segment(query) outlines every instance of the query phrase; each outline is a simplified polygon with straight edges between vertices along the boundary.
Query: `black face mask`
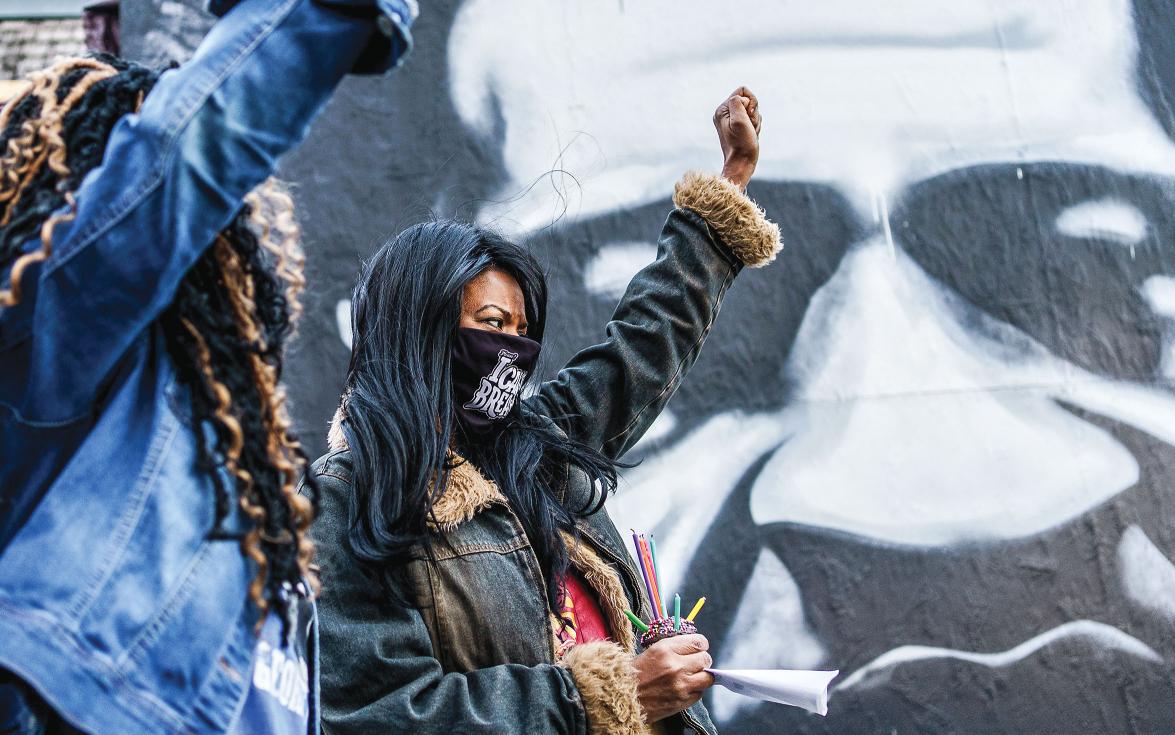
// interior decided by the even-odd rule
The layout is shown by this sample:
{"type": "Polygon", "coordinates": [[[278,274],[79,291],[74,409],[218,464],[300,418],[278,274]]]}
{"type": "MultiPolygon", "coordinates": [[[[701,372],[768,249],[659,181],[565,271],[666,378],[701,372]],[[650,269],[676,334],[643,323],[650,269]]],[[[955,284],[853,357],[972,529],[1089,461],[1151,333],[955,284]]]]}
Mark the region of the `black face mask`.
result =
{"type": "Polygon", "coordinates": [[[459,328],[454,343],[452,357],[453,398],[455,415],[467,434],[484,435],[501,426],[501,422],[514,412],[520,391],[534,367],[541,348],[539,343],[528,338],[474,328],[459,328]]]}

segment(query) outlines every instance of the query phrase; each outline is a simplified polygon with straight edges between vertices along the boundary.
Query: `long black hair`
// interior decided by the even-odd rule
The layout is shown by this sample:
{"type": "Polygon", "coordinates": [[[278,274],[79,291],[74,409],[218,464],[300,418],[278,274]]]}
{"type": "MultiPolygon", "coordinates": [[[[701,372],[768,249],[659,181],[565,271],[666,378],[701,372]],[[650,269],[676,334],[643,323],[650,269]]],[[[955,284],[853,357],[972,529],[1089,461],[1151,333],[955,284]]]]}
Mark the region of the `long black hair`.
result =
{"type": "Polygon", "coordinates": [[[545,328],[547,297],[546,277],[530,252],[490,231],[457,221],[437,221],[413,226],[389,241],[365,264],[352,298],[353,347],[343,396],[342,429],[352,456],[354,490],[349,499],[347,546],[355,558],[377,570],[398,603],[407,604],[396,583],[413,548],[432,549],[428,525],[433,505],[444,491],[454,461],[451,446],[499,487],[521,520],[544,573],[549,604],[556,611],[561,605],[560,583],[568,565],[568,552],[560,531],[575,536],[574,516],[596,513],[616,484],[616,464],[595,450],[571,440],[524,412],[516,411],[505,427],[483,442],[466,440],[454,420],[450,356],[461,313],[464,286],[484,271],[495,267],[513,276],[525,298],[528,337],[541,342],[545,328]],[[568,464],[583,471],[598,490],[583,508],[567,508],[556,498],[557,483],[568,464]]]}
{"type": "MultiPolygon", "coordinates": [[[[295,487],[306,457],[291,430],[280,380],[283,351],[299,309],[298,294],[304,284],[297,229],[292,218],[292,201],[273,181],[250,193],[238,214],[185,275],[171,304],[160,317],[168,350],[180,380],[190,391],[198,450],[196,471],[207,473],[215,485],[215,520],[210,534],[239,541],[242,553],[258,565],[248,593],[263,615],[272,605],[284,613],[289,607],[289,589],[314,576],[309,568],[314,547],[306,533],[313,514],[312,501],[298,495],[295,487]],[[222,529],[235,501],[246,516],[243,534],[226,534],[222,529]],[[216,438],[206,443],[203,426],[211,426],[216,438]],[[226,469],[231,487],[221,480],[226,469]]],[[[88,173],[101,164],[112,129],[123,116],[137,111],[161,73],[105,54],[65,61],[33,76],[30,85],[0,112],[0,309],[20,303],[25,269],[51,254],[53,225],[73,216],[74,193],[88,173]],[[38,238],[41,247],[27,250],[25,245],[38,238]]],[[[308,477],[311,498],[316,497],[316,484],[308,477]]],[[[88,287],[104,289],[100,281],[88,287]]]]}

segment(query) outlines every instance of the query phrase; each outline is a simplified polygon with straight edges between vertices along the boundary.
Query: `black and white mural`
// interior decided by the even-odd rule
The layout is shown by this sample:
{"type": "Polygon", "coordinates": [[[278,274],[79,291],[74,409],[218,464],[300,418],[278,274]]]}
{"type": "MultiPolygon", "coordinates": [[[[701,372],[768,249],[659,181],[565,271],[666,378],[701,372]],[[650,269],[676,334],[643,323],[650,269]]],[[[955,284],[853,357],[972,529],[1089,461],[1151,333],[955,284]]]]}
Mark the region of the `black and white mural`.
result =
{"type": "MultiPolygon", "coordinates": [[[[489,224],[529,244],[550,269],[554,297],[546,369],[598,338],[629,277],[651,258],[675,179],[687,168],[716,169],[720,162],[709,118],[715,104],[741,83],[758,93],[765,117],[762,159],[750,192],[782,226],[786,247],[775,266],[741,276],[693,373],[644,441],[612,507],[618,524],[656,531],[663,577],[688,600],[710,599],[699,620],[723,668],[840,668],[827,719],[715,690],[708,700],[725,733],[1154,733],[1175,731],[1175,152],[1175,6],[1160,0],[747,1],[641,0],[440,0],[423,5],[412,63],[390,79],[350,79],[282,175],[295,184],[310,262],[311,304],[288,375],[301,430],[320,451],[347,358],[346,299],[360,259],[400,227],[433,216],[458,216],[489,224]]],[[[206,23],[186,0],[123,0],[127,50],[155,62],[182,56],[206,23]]]]}

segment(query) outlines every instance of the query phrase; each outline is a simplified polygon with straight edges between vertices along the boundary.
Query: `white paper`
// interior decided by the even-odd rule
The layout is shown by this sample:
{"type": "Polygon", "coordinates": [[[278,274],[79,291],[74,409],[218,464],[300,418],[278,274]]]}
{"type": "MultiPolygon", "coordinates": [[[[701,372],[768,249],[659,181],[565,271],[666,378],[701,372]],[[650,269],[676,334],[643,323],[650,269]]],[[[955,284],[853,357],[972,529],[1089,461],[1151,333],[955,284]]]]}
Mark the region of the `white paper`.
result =
{"type": "Polygon", "coordinates": [[[715,677],[715,683],[744,696],[803,708],[825,717],[828,707],[828,686],[840,671],[776,670],[751,670],[705,669],[715,677]]]}

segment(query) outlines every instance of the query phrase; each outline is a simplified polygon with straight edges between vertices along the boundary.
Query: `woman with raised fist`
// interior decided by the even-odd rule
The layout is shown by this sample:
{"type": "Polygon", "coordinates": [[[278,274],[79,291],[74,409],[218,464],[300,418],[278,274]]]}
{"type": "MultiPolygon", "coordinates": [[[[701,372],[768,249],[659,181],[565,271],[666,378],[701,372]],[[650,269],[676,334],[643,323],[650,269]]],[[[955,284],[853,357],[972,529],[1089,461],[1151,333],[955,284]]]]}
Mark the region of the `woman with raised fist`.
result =
{"type": "Polygon", "coordinates": [[[714,113],[724,159],[721,175],[688,173],[679,181],[655,260],[634,277],[599,343],[580,352],[548,383],[533,380],[546,324],[547,287],[541,269],[526,250],[483,228],[451,221],[415,225],[391,240],[366,264],[352,302],[353,348],[342,401],[330,435],[331,452],[316,462],[312,473],[320,488],[321,516],[313,531],[327,582],[320,600],[324,721],[330,733],[574,733],[715,732],[699,697],[712,682],[707,640],[701,635],[672,637],[640,651],[626,609],[651,617],[636,570],[604,506],[616,483],[616,465],[661,412],[695,359],[717,315],[724,294],[743,267],[768,264],[780,248],[778,229],[743,192],[756,166],[761,117],[754,94],[740,87],[714,113]]]}

